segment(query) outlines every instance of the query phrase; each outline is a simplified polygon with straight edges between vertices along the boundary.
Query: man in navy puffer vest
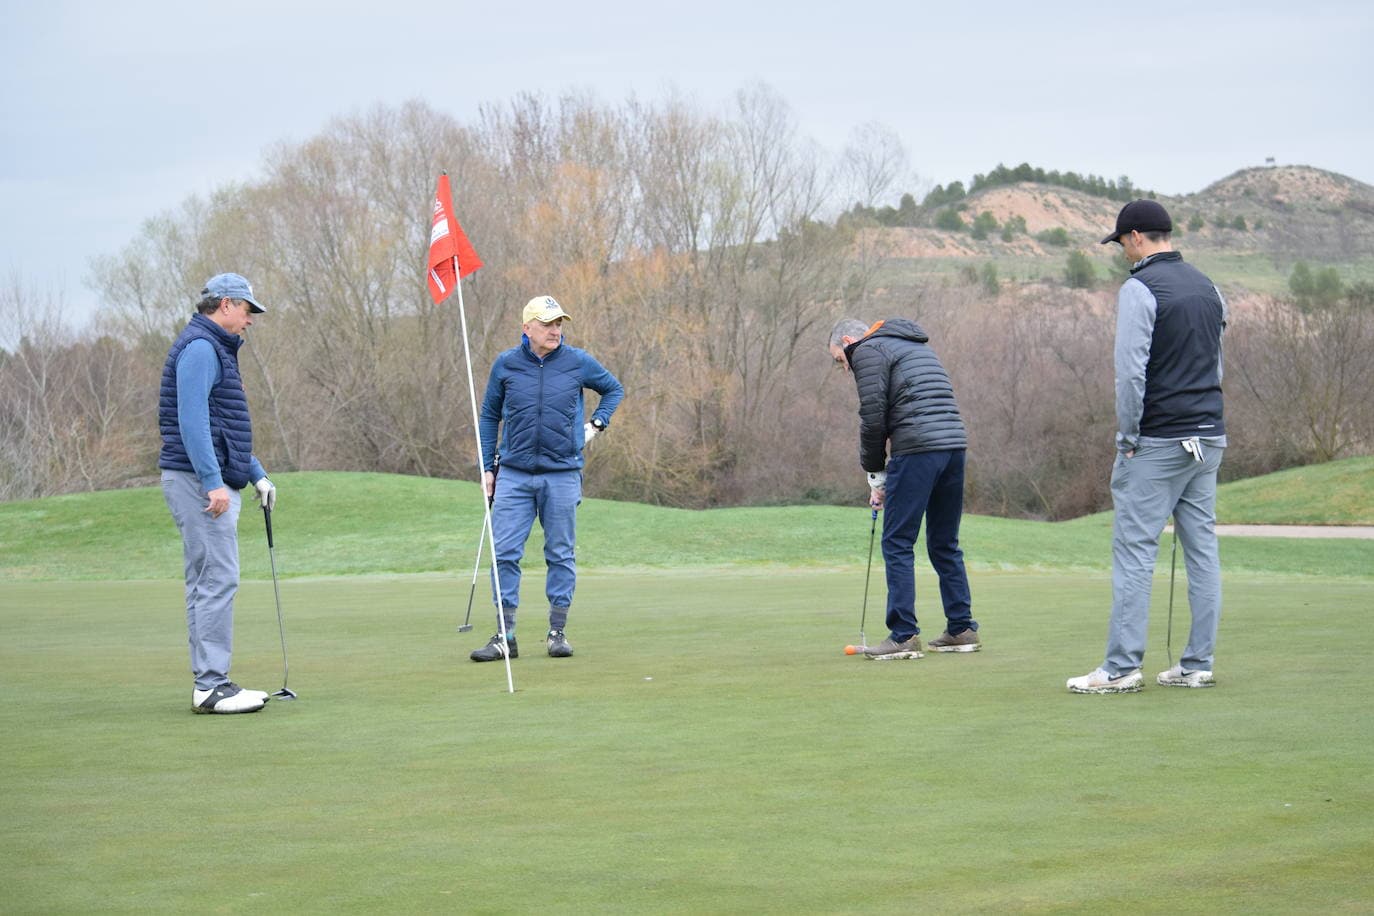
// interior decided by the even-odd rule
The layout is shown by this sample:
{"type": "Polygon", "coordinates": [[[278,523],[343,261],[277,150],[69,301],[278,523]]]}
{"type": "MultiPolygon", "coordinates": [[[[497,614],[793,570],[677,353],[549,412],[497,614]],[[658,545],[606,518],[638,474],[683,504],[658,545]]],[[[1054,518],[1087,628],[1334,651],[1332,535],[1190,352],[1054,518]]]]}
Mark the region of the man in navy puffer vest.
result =
{"type": "Polygon", "coordinates": [[[523,308],[521,346],[502,352],[494,362],[481,407],[479,422],[485,490],[492,503],[493,539],[497,562],[492,601],[505,611],[495,636],[469,656],[479,662],[519,657],[514,633],[524,547],[537,516],[544,533],[549,626],[545,645],[551,657],[569,657],[574,653],[563,632],[576,584],[575,547],[576,508],[580,502],[584,445],[606,427],[623,397],[623,385],[590,354],[562,342],[562,323],[571,318],[552,296],[538,296],[523,308]],[[584,388],[597,392],[601,398],[589,421],[585,419],[584,388]],[[499,477],[496,471],[498,427],[501,434],[499,477]]]}
{"type": "Polygon", "coordinates": [[[186,585],[186,607],[191,667],[195,678],[192,710],[199,713],[238,713],[259,711],[267,701],[267,692],[243,689],[230,680],[233,604],[239,580],[237,533],[241,489],[252,484],[262,506],[271,509],[277,493],[252,450],[251,422],[238,365],[238,351],[244,340],[240,335],[264,309],[256,302],[246,278],[229,272],[209,279],[195,313],[170,349],[162,374],[159,398],[159,421],[162,443],[158,464],[164,496],[183,541],[186,585]]]}

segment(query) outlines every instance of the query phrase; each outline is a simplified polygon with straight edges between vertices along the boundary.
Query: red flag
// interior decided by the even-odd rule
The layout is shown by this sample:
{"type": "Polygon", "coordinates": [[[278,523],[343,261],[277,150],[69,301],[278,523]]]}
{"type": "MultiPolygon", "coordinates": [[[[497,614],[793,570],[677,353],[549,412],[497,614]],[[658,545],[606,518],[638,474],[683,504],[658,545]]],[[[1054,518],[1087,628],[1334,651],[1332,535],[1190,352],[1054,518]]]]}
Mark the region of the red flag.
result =
{"type": "Polygon", "coordinates": [[[431,295],[436,304],[442,302],[455,288],[458,280],[471,274],[483,265],[452,212],[450,183],[446,172],[439,177],[434,205],[431,238],[428,259],[428,284],[431,295]]]}

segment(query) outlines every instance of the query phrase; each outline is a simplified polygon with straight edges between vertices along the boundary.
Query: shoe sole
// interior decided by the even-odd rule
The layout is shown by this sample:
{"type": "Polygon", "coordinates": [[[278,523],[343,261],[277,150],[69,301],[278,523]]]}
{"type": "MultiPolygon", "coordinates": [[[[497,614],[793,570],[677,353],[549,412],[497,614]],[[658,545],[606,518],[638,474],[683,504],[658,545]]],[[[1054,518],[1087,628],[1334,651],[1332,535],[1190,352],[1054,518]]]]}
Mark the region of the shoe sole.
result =
{"type": "Polygon", "coordinates": [[[1209,688],[1215,686],[1215,679],[1192,679],[1188,678],[1172,679],[1157,677],[1156,683],[1161,686],[1174,687],[1197,688],[1209,688]]]}
{"type": "Polygon", "coordinates": [[[1124,685],[1104,685],[1100,687],[1068,687],[1070,692],[1078,694],[1112,694],[1141,692],[1142,684],[1141,680],[1132,684],[1124,685]]]}
{"type": "Polygon", "coordinates": [[[975,652],[981,650],[981,644],[974,644],[972,645],[962,645],[940,646],[931,645],[927,647],[932,651],[944,653],[962,653],[975,652]]]}
{"type": "Polygon", "coordinates": [[[257,712],[261,710],[266,706],[265,702],[257,706],[248,709],[220,710],[195,706],[192,707],[193,713],[200,714],[229,715],[236,714],[245,714],[257,712]]]}
{"type": "Polygon", "coordinates": [[[919,659],[924,657],[924,653],[919,651],[904,651],[880,655],[868,655],[867,658],[875,661],[892,660],[919,659]]]}
{"type": "Polygon", "coordinates": [[[553,658],[563,658],[572,657],[573,653],[572,651],[564,652],[557,652],[549,651],[549,656],[553,658]]]}

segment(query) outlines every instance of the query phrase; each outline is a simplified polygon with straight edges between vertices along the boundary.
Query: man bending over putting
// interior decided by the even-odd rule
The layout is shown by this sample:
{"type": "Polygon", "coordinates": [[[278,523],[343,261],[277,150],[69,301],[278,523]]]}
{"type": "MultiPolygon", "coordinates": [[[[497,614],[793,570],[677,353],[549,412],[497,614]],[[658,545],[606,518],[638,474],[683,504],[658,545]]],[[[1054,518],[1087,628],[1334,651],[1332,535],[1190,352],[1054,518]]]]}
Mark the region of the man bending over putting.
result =
{"type": "Polygon", "coordinates": [[[948,376],[920,326],[904,318],[881,320],[869,328],[856,319],[841,319],[831,331],[829,351],[839,369],[853,372],[860,400],[860,464],[868,476],[871,508],[884,510],[882,544],[888,595],[886,622],[891,634],[880,644],[864,650],[869,657],[918,658],[922,656],[915,606],[914,547],[924,517],[928,556],[938,576],[947,629],[927,645],[937,652],[968,652],[980,649],[977,622],[972,618],[970,591],[958,537],[962,514],[966,435],[948,376]]]}

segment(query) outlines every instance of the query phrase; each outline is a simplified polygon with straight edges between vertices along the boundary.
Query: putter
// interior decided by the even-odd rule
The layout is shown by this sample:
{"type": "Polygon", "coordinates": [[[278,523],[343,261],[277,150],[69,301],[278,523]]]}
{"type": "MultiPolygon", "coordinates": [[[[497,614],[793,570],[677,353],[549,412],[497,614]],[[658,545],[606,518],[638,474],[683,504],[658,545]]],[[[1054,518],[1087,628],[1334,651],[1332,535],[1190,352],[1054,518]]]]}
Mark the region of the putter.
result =
{"type": "Polygon", "coordinates": [[[283,684],[280,690],[270,694],[271,698],[291,700],[297,698],[297,694],[288,688],[289,667],[279,591],[278,578],[275,564],[273,535],[270,508],[264,504],[263,509],[272,575],[276,608],[283,658],[283,684]]]}
{"type": "Polygon", "coordinates": [[[870,579],[877,519],[879,512],[875,507],[872,511],[872,521],[870,533],[870,542],[861,616],[859,648],[862,652],[867,646],[865,633],[866,617],[866,606],[870,579]]]}
{"type": "Polygon", "coordinates": [[[473,627],[470,622],[471,613],[475,594],[475,590],[485,539],[486,527],[485,518],[480,533],[468,604],[464,622],[458,626],[457,632],[462,633],[471,631],[473,627]]]}
{"type": "MultiPolygon", "coordinates": [[[[482,553],[486,531],[486,521],[484,517],[480,534],[468,604],[464,622],[456,628],[459,633],[468,632],[473,629],[470,620],[475,593],[475,588],[480,567],[482,553]]],[[[493,466],[493,494],[488,497],[488,510],[491,509],[494,499],[495,478],[499,471],[499,454],[493,466]]]]}

